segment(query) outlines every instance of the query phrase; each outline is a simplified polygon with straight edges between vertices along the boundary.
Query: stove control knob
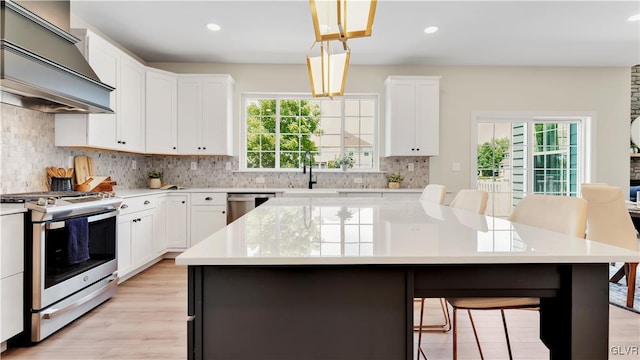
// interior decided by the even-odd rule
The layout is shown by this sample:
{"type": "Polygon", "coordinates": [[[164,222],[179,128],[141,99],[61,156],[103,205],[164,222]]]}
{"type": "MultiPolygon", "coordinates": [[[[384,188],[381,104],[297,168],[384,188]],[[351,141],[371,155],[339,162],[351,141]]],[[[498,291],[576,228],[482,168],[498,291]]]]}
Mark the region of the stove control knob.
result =
{"type": "Polygon", "coordinates": [[[47,204],[52,205],[56,205],[57,199],[52,197],[51,197],[47,199],[47,204]]]}

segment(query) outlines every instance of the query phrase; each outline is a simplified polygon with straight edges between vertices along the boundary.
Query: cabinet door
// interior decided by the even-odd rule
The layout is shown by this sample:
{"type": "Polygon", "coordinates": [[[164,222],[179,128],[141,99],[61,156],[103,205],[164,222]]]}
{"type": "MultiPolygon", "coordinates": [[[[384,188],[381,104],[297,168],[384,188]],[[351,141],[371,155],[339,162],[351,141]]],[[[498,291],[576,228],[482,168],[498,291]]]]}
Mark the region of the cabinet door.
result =
{"type": "Polygon", "coordinates": [[[120,86],[118,95],[119,99],[118,134],[117,144],[120,144],[122,150],[134,152],[144,152],[145,146],[145,119],[144,115],[145,103],[144,90],[145,92],[145,71],[143,66],[133,59],[123,54],[120,60],[120,86]]]}
{"type": "Polygon", "coordinates": [[[118,277],[123,278],[133,270],[132,249],[133,225],[136,214],[132,213],[124,216],[120,216],[118,222],[118,228],[117,251],[118,277]]]}
{"type": "Polygon", "coordinates": [[[19,214],[5,215],[0,218],[1,229],[0,230],[0,278],[11,276],[24,271],[24,214],[20,213],[19,214]]]}
{"type": "Polygon", "coordinates": [[[162,255],[166,251],[167,245],[167,232],[171,226],[167,223],[168,215],[168,195],[162,195],[157,197],[157,206],[155,211],[154,222],[155,220],[154,228],[153,243],[154,253],[157,255],[162,255]]]}
{"type": "Polygon", "coordinates": [[[420,81],[416,81],[415,92],[416,105],[415,140],[416,151],[418,156],[435,156],[439,154],[439,86],[437,82],[431,81],[420,81]]]}
{"type": "Polygon", "coordinates": [[[215,206],[192,206],[190,215],[191,219],[191,239],[190,246],[194,246],[196,244],[225,226],[226,226],[226,206],[217,205],[215,206]]]}
{"type": "Polygon", "coordinates": [[[166,223],[166,239],[167,241],[166,248],[174,250],[184,250],[188,248],[188,237],[189,233],[188,220],[188,207],[189,209],[188,195],[170,195],[167,199],[166,216],[168,221],[166,223]]]}
{"type": "Polygon", "coordinates": [[[177,77],[174,75],[167,74],[147,69],[146,76],[146,109],[145,113],[146,145],[146,152],[154,154],[177,154],[177,77]]]}
{"type": "Polygon", "coordinates": [[[0,342],[3,342],[17,334],[23,330],[23,279],[24,273],[19,273],[0,280],[0,342]]]}
{"type": "Polygon", "coordinates": [[[223,78],[205,78],[203,81],[203,106],[202,139],[203,149],[206,154],[226,155],[230,155],[228,148],[228,128],[230,125],[227,117],[228,113],[227,101],[231,95],[228,91],[230,87],[228,79],[223,78]]]}
{"type": "Polygon", "coordinates": [[[394,80],[387,85],[386,121],[386,156],[410,156],[415,155],[415,120],[416,116],[415,97],[415,81],[409,80],[394,80]]]}
{"type": "Polygon", "coordinates": [[[120,51],[115,47],[103,39],[92,34],[87,36],[87,59],[92,68],[101,81],[116,88],[110,95],[110,107],[116,113],[112,114],[90,114],[87,118],[88,123],[87,136],[88,145],[100,148],[113,149],[118,149],[119,145],[117,142],[117,118],[119,113],[118,98],[119,87],[118,78],[120,51]]]}
{"type": "Polygon", "coordinates": [[[202,96],[202,81],[198,79],[185,78],[187,79],[178,79],[178,154],[202,154],[202,96]]]}
{"type": "Polygon", "coordinates": [[[154,215],[152,210],[136,213],[138,215],[133,220],[132,247],[131,245],[133,264],[134,268],[136,268],[155,258],[156,254],[154,251],[153,237],[154,221],[154,215]]]}

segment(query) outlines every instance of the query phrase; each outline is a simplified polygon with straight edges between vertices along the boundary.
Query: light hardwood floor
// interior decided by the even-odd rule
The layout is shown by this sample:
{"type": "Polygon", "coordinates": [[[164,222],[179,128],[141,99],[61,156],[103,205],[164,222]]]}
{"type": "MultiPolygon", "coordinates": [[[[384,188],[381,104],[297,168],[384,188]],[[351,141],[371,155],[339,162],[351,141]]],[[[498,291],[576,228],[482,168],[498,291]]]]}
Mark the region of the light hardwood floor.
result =
{"type": "MultiPolygon", "coordinates": [[[[173,260],[165,260],[120,285],[117,294],[110,300],[34,347],[9,349],[0,356],[4,360],[58,360],[147,359],[160,360],[165,359],[186,360],[186,300],[187,294],[186,267],[174,265],[173,260]]],[[[515,359],[548,359],[548,352],[538,338],[538,315],[536,311],[512,310],[506,312],[515,359]]],[[[616,350],[631,352],[640,347],[640,315],[610,306],[610,346],[617,346],[616,350]]],[[[475,311],[474,315],[485,354],[487,359],[506,359],[507,355],[499,312],[493,311],[475,311]]],[[[423,338],[422,344],[430,360],[451,359],[451,333],[426,333],[423,338]]],[[[479,358],[468,319],[464,312],[459,312],[459,323],[460,360],[479,358]]],[[[440,314],[436,299],[427,302],[428,320],[437,321],[440,314]]],[[[639,354],[619,355],[612,353],[609,359],[615,360],[640,359],[639,354]]],[[[300,360],[304,360],[302,353],[300,360]]]]}

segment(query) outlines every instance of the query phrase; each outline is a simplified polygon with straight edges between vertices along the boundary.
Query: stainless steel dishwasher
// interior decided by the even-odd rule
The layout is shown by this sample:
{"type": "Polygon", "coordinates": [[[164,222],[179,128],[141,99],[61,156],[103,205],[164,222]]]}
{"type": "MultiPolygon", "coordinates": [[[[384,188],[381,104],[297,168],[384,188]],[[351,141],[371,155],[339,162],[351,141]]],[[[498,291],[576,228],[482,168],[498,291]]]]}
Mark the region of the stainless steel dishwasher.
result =
{"type": "Polygon", "coordinates": [[[227,200],[228,205],[227,220],[227,225],[256,207],[262,204],[272,197],[275,197],[275,193],[229,193],[227,200]]]}

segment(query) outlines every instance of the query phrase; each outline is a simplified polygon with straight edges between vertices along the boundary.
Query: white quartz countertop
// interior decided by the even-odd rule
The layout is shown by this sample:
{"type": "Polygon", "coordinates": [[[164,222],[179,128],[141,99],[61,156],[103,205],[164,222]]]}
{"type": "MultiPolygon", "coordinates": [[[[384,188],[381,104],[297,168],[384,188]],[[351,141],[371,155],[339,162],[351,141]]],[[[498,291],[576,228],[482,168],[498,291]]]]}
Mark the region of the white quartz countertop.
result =
{"type": "Polygon", "coordinates": [[[177,190],[165,190],[141,188],[139,189],[119,189],[115,191],[116,195],[124,198],[131,197],[165,193],[173,193],[177,192],[196,193],[211,192],[232,193],[288,193],[306,194],[334,192],[337,193],[395,193],[418,194],[422,193],[423,189],[406,189],[370,188],[316,188],[312,189],[294,188],[188,188],[177,190]]]}
{"type": "Polygon", "coordinates": [[[520,263],[585,263],[636,262],[640,261],[640,253],[587,240],[573,237],[466,211],[410,199],[394,198],[299,198],[274,198],[203,240],[176,258],[177,265],[299,265],[404,264],[453,264],[476,263],[497,264],[520,263]]]}
{"type": "Polygon", "coordinates": [[[18,213],[26,212],[27,210],[24,206],[24,204],[17,204],[9,203],[11,204],[4,203],[0,205],[0,216],[8,215],[18,213]]]}

